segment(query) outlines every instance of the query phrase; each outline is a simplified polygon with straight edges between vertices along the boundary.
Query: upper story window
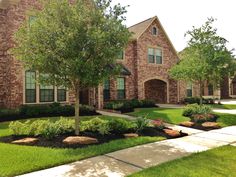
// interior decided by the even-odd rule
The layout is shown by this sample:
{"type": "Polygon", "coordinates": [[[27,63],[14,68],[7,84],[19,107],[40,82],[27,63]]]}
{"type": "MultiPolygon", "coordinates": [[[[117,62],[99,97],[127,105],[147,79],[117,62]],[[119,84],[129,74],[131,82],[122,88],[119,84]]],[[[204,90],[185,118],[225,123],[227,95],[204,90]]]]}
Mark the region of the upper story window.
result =
{"type": "Polygon", "coordinates": [[[155,27],[153,27],[152,30],[152,35],[156,35],[154,36],[158,35],[158,29],[155,27]]]}
{"type": "Polygon", "coordinates": [[[152,63],[161,64],[163,63],[162,50],[157,48],[156,49],[154,48],[149,48],[148,51],[148,63],[152,63]]]}
{"type": "Polygon", "coordinates": [[[122,60],[124,59],[124,51],[123,50],[119,52],[117,56],[117,59],[122,60]]]}

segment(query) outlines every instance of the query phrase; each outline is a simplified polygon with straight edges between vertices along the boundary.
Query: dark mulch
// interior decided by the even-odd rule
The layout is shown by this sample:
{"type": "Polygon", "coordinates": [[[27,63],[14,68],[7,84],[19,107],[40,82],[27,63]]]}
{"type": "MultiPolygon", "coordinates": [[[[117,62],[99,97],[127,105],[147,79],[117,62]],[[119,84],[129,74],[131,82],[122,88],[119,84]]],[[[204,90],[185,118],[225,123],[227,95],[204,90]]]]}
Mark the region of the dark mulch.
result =
{"type": "MultiPolygon", "coordinates": [[[[222,127],[216,128],[208,128],[204,127],[199,123],[197,124],[195,124],[195,125],[191,127],[187,127],[188,128],[192,128],[205,131],[209,131],[219,129],[222,127]]],[[[182,126],[184,125],[180,125],[182,126]]],[[[184,126],[185,127],[187,126],[184,126]]]]}
{"type": "MultiPolygon", "coordinates": [[[[39,141],[33,144],[28,144],[27,146],[49,147],[52,148],[84,148],[90,146],[88,145],[83,145],[79,144],[73,145],[68,145],[63,143],[63,140],[69,136],[74,136],[74,134],[66,134],[68,135],[63,135],[58,137],[51,140],[38,136],[40,137],[36,137],[40,140],[39,141]]],[[[121,134],[111,134],[103,136],[97,133],[91,132],[84,132],[79,135],[81,136],[85,136],[95,138],[98,140],[98,143],[94,144],[95,145],[106,143],[113,140],[121,139],[126,138],[121,134]]],[[[140,135],[138,136],[152,136],[150,137],[159,136],[164,137],[168,139],[173,138],[169,136],[161,130],[159,130],[153,127],[147,127],[149,128],[145,128],[142,132],[137,133],[140,135]]],[[[18,140],[28,137],[26,136],[9,136],[5,137],[0,137],[0,142],[6,143],[10,143],[10,145],[12,141],[18,140]]],[[[187,136],[187,134],[181,133],[181,136],[179,137],[187,136]]],[[[127,132],[130,133],[132,132],[127,132]]]]}

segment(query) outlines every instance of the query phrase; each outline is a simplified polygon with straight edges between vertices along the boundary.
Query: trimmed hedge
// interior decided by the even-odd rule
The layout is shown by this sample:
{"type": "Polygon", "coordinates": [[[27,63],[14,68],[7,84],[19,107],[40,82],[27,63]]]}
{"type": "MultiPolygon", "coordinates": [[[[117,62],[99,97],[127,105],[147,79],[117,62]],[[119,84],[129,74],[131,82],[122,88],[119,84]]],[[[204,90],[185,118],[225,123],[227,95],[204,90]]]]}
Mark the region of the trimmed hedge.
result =
{"type": "MultiPolygon", "coordinates": [[[[184,103],[187,104],[200,104],[200,97],[188,97],[184,99],[184,103]]],[[[203,98],[203,104],[214,104],[214,100],[212,98],[208,98],[208,99],[203,98]]]]}
{"type": "MultiPolygon", "coordinates": [[[[6,109],[2,110],[0,110],[0,122],[7,121],[24,119],[31,118],[49,117],[66,116],[72,116],[76,115],[74,113],[75,110],[73,106],[69,105],[61,105],[58,103],[52,103],[54,104],[42,105],[22,105],[19,109],[15,110],[6,109]]],[[[80,105],[80,115],[83,116],[88,116],[99,115],[93,107],[85,105],[80,105]]]]}
{"type": "Polygon", "coordinates": [[[104,109],[108,109],[111,110],[120,111],[122,113],[133,112],[135,108],[142,108],[157,107],[154,101],[150,100],[140,100],[135,99],[131,100],[121,100],[111,101],[104,104],[104,109]]]}

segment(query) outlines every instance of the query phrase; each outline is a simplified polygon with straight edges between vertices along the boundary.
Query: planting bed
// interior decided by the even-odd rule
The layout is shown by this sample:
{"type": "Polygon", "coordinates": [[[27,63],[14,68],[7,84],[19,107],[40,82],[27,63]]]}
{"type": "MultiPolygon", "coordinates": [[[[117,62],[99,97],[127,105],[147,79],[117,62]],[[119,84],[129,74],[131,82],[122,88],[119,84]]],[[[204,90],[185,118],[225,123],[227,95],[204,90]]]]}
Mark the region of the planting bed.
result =
{"type": "MultiPolygon", "coordinates": [[[[96,143],[86,144],[79,144],[81,143],[73,144],[69,144],[63,143],[63,140],[67,138],[67,137],[74,136],[74,134],[67,134],[59,136],[50,140],[40,136],[36,137],[35,138],[38,140],[32,143],[17,143],[18,145],[37,146],[41,147],[62,148],[84,148],[89,146],[90,145],[96,145],[106,143],[112,141],[112,140],[123,139],[125,138],[125,134],[116,134],[112,133],[108,135],[100,135],[99,133],[89,132],[83,132],[79,135],[82,137],[88,137],[96,139],[97,141],[96,143]]],[[[143,136],[156,137],[156,136],[160,137],[164,137],[168,139],[181,137],[186,136],[188,135],[181,132],[180,131],[178,136],[171,136],[167,134],[164,130],[160,130],[154,127],[147,127],[138,133],[137,132],[138,136],[143,136]]],[[[17,144],[12,142],[20,140],[27,138],[29,138],[29,136],[17,136],[11,135],[13,136],[0,137],[0,142],[11,144],[17,144]]],[[[131,130],[130,132],[126,132],[129,133],[133,133],[131,130]]]]}

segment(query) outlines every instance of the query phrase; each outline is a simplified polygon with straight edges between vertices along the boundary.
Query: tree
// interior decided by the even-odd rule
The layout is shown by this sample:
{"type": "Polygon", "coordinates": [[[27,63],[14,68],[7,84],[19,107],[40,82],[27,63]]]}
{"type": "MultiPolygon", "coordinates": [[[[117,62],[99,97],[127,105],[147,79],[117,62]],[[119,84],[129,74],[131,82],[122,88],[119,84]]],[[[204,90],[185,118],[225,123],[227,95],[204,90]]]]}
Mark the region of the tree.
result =
{"type": "Polygon", "coordinates": [[[79,126],[80,122],[79,115],[79,93],[82,88],[97,87],[104,79],[116,74],[119,69],[110,69],[110,65],[115,66],[117,54],[128,44],[130,33],[123,23],[125,19],[126,8],[119,5],[111,6],[111,0],[96,0],[92,1],[78,0],[72,1],[64,0],[42,0],[42,10],[33,10],[36,18],[30,26],[27,22],[22,25],[15,36],[16,45],[13,50],[13,54],[19,59],[23,61],[24,66],[28,69],[37,71],[41,74],[45,74],[49,77],[40,77],[38,82],[45,83],[59,86],[63,86],[74,91],[76,100],[75,107],[75,115],[76,135],[79,135],[79,126]]]}
{"type": "Polygon", "coordinates": [[[226,46],[228,41],[224,38],[217,35],[217,29],[212,27],[212,23],[216,20],[212,18],[208,18],[204,25],[198,28],[193,27],[192,31],[188,31],[185,35],[190,37],[186,48],[181,52],[180,57],[180,62],[175,66],[171,69],[170,74],[172,78],[198,84],[200,89],[200,104],[202,104],[202,92],[204,87],[204,83],[208,83],[212,84],[215,88],[219,87],[221,82],[223,78],[228,76],[233,75],[236,69],[235,65],[235,61],[233,59],[232,51],[228,50],[226,46]]]}

